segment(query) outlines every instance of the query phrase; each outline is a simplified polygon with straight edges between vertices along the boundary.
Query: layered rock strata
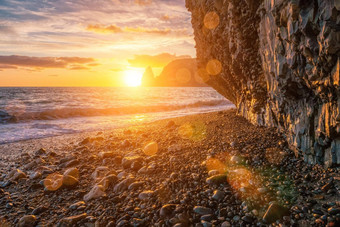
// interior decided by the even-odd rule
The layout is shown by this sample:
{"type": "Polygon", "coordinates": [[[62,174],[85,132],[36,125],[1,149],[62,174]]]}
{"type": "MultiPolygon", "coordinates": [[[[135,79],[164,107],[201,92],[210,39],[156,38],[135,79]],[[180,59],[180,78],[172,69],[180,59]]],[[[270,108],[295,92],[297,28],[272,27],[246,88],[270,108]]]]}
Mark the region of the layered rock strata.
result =
{"type": "Polygon", "coordinates": [[[340,42],[340,0],[266,0],[262,1],[248,0],[186,0],[186,6],[192,14],[192,21],[196,44],[199,72],[206,82],[231,101],[236,104],[239,113],[254,124],[275,127],[285,133],[287,139],[297,156],[302,156],[306,162],[313,164],[324,164],[328,166],[340,165],[340,79],[339,74],[340,42]]]}

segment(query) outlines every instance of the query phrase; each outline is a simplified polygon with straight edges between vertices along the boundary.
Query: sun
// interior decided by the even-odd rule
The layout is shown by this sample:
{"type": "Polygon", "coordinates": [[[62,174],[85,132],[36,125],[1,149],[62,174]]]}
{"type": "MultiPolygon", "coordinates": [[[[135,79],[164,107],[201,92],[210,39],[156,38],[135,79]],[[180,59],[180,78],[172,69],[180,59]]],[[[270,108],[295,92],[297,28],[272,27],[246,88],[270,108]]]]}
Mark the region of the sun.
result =
{"type": "Polygon", "coordinates": [[[137,70],[128,70],[124,72],[124,82],[127,86],[132,87],[136,87],[141,85],[142,81],[142,76],[143,76],[141,72],[137,70]]]}

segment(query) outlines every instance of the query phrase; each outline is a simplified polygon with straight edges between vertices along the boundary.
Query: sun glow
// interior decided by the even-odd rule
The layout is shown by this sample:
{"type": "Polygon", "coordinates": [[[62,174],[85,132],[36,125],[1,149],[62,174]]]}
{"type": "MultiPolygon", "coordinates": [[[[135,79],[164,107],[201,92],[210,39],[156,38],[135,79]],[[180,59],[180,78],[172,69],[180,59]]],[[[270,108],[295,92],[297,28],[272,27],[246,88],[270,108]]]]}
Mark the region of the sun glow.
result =
{"type": "Polygon", "coordinates": [[[127,86],[132,87],[136,87],[141,85],[142,81],[142,76],[143,76],[141,71],[135,70],[126,70],[124,76],[124,82],[127,86]]]}

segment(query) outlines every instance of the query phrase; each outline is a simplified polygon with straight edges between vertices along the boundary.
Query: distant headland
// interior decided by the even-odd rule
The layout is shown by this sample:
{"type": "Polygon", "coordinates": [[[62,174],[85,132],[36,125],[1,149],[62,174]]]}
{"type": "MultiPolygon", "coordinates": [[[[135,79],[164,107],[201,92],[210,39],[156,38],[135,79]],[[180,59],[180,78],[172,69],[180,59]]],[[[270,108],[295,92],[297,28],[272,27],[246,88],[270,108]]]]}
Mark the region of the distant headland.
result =
{"type": "Polygon", "coordinates": [[[208,87],[197,74],[197,63],[195,58],[186,58],[184,59],[178,59],[171,62],[165,66],[163,70],[159,76],[155,76],[151,67],[147,67],[143,75],[142,80],[142,86],[147,87],[208,87]]]}

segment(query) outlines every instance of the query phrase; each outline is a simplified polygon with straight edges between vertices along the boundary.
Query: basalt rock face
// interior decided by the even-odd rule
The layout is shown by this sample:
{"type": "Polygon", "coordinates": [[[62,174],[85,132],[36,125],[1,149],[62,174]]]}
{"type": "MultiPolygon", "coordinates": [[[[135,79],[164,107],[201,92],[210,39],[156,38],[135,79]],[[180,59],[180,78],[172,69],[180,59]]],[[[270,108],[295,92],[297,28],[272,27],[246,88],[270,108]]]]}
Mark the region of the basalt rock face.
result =
{"type": "Polygon", "coordinates": [[[245,117],[254,124],[276,127],[286,134],[287,140],[297,155],[303,157],[306,162],[313,164],[317,163],[331,166],[340,165],[340,79],[339,74],[340,42],[340,0],[266,0],[262,1],[250,0],[186,0],[186,6],[192,14],[192,22],[195,37],[199,70],[207,83],[231,101],[236,104],[239,114],[245,117]]]}

